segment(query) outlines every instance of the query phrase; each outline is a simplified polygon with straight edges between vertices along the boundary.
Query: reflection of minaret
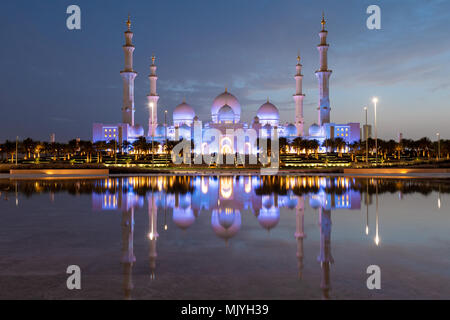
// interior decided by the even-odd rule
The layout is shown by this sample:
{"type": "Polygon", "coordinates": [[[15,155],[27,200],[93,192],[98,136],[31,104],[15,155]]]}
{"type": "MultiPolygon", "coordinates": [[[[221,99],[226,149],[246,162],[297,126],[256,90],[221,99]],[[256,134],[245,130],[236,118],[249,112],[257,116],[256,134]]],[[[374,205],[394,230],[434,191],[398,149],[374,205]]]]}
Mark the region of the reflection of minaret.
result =
{"type": "Polygon", "coordinates": [[[329,87],[329,78],[332,72],[331,70],[328,70],[327,57],[327,53],[329,45],[327,42],[327,33],[328,33],[325,29],[325,20],[323,15],[322,18],[322,29],[319,34],[320,38],[320,43],[317,47],[319,51],[320,59],[320,68],[315,73],[317,78],[319,82],[319,104],[318,109],[319,113],[318,118],[319,126],[330,122],[330,110],[329,87]]]}
{"type": "Polygon", "coordinates": [[[296,73],[295,77],[296,83],[296,93],[294,94],[295,108],[295,124],[297,131],[297,136],[304,136],[304,128],[303,105],[303,101],[305,96],[302,92],[302,83],[303,75],[301,74],[301,70],[302,66],[300,62],[300,53],[297,58],[296,73]]]}
{"type": "Polygon", "coordinates": [[[133,265],[136,260],[134,253],[133,243],[134,233],[134,208],[127,210],[123,210],[122,215],[122,257],[121,261],[123,266],[123,287],[125,299],[131,299],[131,292],[133,288],[132,275],[132,271],[133,265]]]}
{"type": "Polygon", "coordinates": [[[298,273],[299,279],[302,279],[303,263],[303,240],[306,236],[304,232],[304,197],[302,196],[298,198],[298,202],[296,208],[296,228],[295,237],[297,241],[297,249],[298,269],[298,273]]]}
{"type": "Polygon", "coordinates": [[[149,227],[149,232],[148,236],[150,241],[150,250],[149,255],[151,274],[151,279],[155,279],[156,259],[157,258],[156,245],[157,239],[159,236],[157,229],[157,211],[156,202],[152,192],[151,196],[148,200],[149,227]]]}
{"type": "Polygon", "coordinates": [[[320,242],[320,253],[317,259],[321,263],[322,275],[321,281],[322,297],[324,299],[329,299],[329,292],[331,288],[330,283],[330,266],[334,261],[334,260],[331,254],[331,210],[326,210],[321,207],[319,209],[320,242]]]}
{"type": "Polygon", "coordinates": [[[133,33],[131,30],[131,22],[128,16],[127,26],[127,30],[125,33],[126,43],[123,47],[124,52],[125,56],[125,66],[124,70],[120,72],[123,80],[123,97],[122,118],[122,122],[130,125],[134,127],[134,114],[135,110],[134,103],[134,81],[137,75],[137,74],[133,69],[133,53],[135,49],[134,45],[132,43],[133,33]]]}

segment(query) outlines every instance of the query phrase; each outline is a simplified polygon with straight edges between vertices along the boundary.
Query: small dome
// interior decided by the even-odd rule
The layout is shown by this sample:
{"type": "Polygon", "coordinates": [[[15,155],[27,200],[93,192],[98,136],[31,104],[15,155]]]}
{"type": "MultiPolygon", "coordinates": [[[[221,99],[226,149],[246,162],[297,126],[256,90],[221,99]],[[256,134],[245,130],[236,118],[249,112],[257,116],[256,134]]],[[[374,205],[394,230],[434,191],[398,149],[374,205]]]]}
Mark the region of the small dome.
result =
{"type": "Polygon", "coordinates": [[[221,107],[218,113],[218,118],[219,122],[233,122],[235,117],[235,114],[230,106],[226,105],[222,106],[224,107],[221,107]]]}
{"type": "Polygon", "coordinates": [[[290,123],[291,124],[288,124],[285,128],[285,136],[296,136],[297,134],[297,130],[296,126],[290,123]]]}
{"type": "Polygon", "coordinates": [[[260,120],[271,120],[278,121],[279,119],[279,112],[276,106],[269,102],[264,103],[266,104],[260,105],[262,106],[258,109],[257,116],[258,116],[260,120]]]}
{"type": "Polygon", "coordinates": [[[173,213],[173,220],[176,225],[180,228],[182,229],[186,229],[192,225],[195,221],[195,216],[192,210],[193,209],[188,209],[174,208],[173,213]]]}
{"type": "Polygon", "coordinates": [[[164,137],[165,135],[165,127],[162,125],[158,125],[155,130],[155,136],[158,137],[164,137]]]}
{"type": "Polygon", "coordinates": [[[314,123],[314,124],[310,126],[309,131],[309,135],[312,136],[320,136],[321,134],[321,129],[318,125],[314,123]]]}
{"type": "Polygon", "coordinates": [[[259,123],[259,118],[260,117],[256,116],[254,118],[254,123],[259,123]]]}
{"type": "Polygon", "coordinates": [[[310,198],[310,202],[309,200],[310,205],[313,209],[317,209],[322,206],[322,204],[321,200],[318,196],[314,195],[313,194],[310,198]]]}
{"type": "Polygon", "coordinates": [[[183,102],[176,107],[173,113],[173,119],[174,123],[177,123],[187,121],[192,121],[195,116],[195,112],[193,108],[188,104],[184,102],[183,102]]]}
{"type": "Polygon", "coordinates": [[[280,217],[280,212],[278,208],[272,207],[269,209],[263,208],[261,209],[257,219],[261,226],[266,229],[269,230],[273,228],[278,224],[280,217]]]}

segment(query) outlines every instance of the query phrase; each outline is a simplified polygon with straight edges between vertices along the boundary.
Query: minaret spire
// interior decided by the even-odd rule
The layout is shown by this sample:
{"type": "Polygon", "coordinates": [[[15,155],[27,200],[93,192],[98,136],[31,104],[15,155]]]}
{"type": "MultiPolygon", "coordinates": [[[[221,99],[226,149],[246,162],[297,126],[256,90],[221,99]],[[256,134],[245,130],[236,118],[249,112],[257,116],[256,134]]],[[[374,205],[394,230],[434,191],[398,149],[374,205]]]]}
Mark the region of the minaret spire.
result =
{"type": "Polygon", "coordinates": [[[123,49],[125,58],[125,68],[121,71],[121,75],[123,80],[123,94],[122,117],[122,122],[130,125],[134,127],[134,114],[135,110],[134,105],[134,81],[137,74],[133,69],[133,53],[135,48],[132,42],[133,37],[133,33],[131,30],[131,25],[130,16],[128,16],[127,25],[127,31],[125,31],[125,40],[127,42],[123,45],[123,49]]]}
{"type": "Polygon", "coordinates": [[[320,43],[317,47],[319,52],[320,64],[319,70],[316,71],[316,76],[318,80],[319,84],[319,95],[318,118],[319,126],[330,122],[330,111],[329,88],[329,78],[332,72],[328,67],[327,53],[329,46],[327,43],[327,36],[328,32],[325,30],[325,26],[326,22],[324,17],[324,13],[322,13],[322,19],[321,21],[322,29],[319,33],[320,39],[320,43]]]}
{"type": "Polygon", "coordinates": [[[296,86],[296,91],[294,95],[295,107],[295,124],[297,131],[297,136],[304,136],[304,127],[303,106],[303,100],[305,96],[302,92],[302,82],[303,76],[301,72],[302,66],[300,62],[301,58],[300,57],[300,52],[298,52],[297,59],[296,72],[295,76],[296,86]]]}
{"type": "Polygon", "coordinates": [[[158,78],[156,74],[156,70],[157,68],[155,63],[156,59],[154,53],[151,58],[152,64],[151,62],[149,79],[150,81],[150,93],[147,95],[149,112],[149,129],[148,136],[154,136],[158,121],[157,116],[157,108],[159,97],[157,93],[156,86],[158,78]]]}

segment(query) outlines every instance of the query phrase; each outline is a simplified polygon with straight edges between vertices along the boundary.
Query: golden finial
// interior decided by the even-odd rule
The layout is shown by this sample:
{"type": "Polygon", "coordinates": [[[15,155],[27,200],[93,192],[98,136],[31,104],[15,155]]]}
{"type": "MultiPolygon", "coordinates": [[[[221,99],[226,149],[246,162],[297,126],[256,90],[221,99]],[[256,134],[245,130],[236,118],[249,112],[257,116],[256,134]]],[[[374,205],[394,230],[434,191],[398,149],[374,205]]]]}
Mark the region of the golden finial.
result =
{"type": "Polygon", "coordinates": [[[225,87],[225,93],[227,93],[227,87],[225,87]]]}
{"type": "Polygon", "coordinates": [[[322,13],[322,18],[321,22],[322,26],[322,30],[324,30],[326,22],[324,16],[324,10],[322,13]]]}
{"type": "Polygon", "coordinates": [[[267,103],[269,103],[269,97],[267,97],[267,103]]]}
{"type": "Polygon", "coordinates": [[[297,60],[299,64],[301,59],[300,54],[300,50],[298,50],[297,60]]]}
{"type": "Polygon", "coordinates": [[[183,99],[183,103],[186,103],[186,100],[184,96],[183,99]]]}
{"type": "Polygon", "coordinates": [[[128,19],[126,23],[128,28],[129,31],[131,27],[131,25],[130,14],[128,14],[128,19]]]}
{"type": "Polygon", "coordinates": [[[154,66],[156,58],[154,54],[153,53],[151,60],[152,60],[152,63],[154,66]]]}

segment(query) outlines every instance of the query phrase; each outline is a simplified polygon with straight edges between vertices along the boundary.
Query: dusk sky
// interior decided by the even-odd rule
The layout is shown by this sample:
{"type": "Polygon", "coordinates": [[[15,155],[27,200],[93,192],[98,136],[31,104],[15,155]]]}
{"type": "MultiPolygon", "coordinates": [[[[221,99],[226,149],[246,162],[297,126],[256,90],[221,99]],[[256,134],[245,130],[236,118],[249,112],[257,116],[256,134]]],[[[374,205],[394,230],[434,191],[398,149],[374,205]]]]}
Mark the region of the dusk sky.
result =
{"type": "Polygon", "coordinates": [[[379,97],[378,114],[378,131],[381,139],[396,138],[401,131],[407,139],[427,136],[435,140],[437,131],[444,138],[450,139],[450,25],[450,0],[398,0],[394,1],[362,0],[318,1],[306,0],[252,0],[114,1],[110,0],[40,1],[2,1],[0,38],[2,43],[1,58],[1,95],[0,140],[31,137],[40,140],[49,140],[50,133],[55,133],[57,141],[66,141],[73,138],[92,139],[92,122],[116,123],[121,121],[122,81],[119,73],[124,67],[123,51],[125,22],[130,11],[134,36],[134,67],[138,74],[135,83],[136,123],[144,125],[147,132],[148,112],[146,96],[150,90],[148,77],[151,54],[156,54],[158,67],[159,123],[163,122],[164,108],[169,111],[170,124],[172,111],[184,99],[193,106],[201,120],[209,122],[212,100],[226,88],[239,99],[242,106],[242,121],[250,121],[256,114],[256,109],[269,98],[280,109],[281,123],[294,121],[295,66],[298,49],[302,57],[304,81],[306,129],[317,120],[318,89],[314,72],[319,64],[318,45],[321,15],[324,9],[327,22],[329,50],[329,68],[333,70],[330,82],[331,121],[337,123],[364,122],[364,105],[370,106],[369,122],[373,121],[372,95],[379,97]],[[72,4],[80,5],[82,15],[81,30],[73,31],[66,29],[66,7],[72,4]],[[381,30],[369,30],[366,26],[366,8],[372,4],[380,5],[382,15],[381,30]]]}

